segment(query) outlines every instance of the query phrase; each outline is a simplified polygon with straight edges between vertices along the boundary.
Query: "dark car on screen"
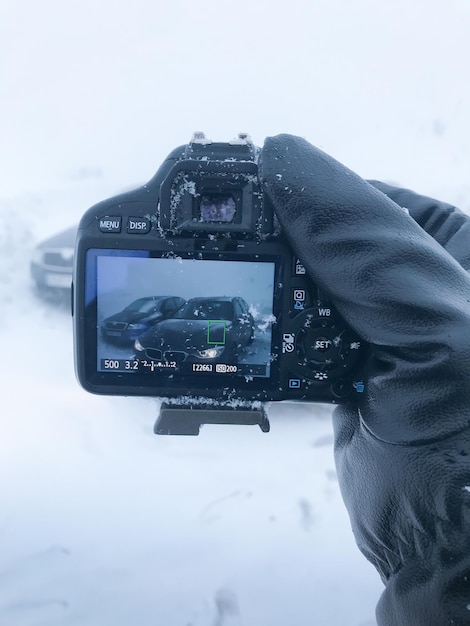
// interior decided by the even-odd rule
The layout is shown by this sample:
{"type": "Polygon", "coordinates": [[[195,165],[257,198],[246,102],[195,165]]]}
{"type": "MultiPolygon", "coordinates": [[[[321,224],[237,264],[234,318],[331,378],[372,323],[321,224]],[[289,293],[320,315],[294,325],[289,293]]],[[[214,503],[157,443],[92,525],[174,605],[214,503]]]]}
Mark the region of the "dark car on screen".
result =
{"type": "Polygon", "coordinates": [[[194,363],[214,362],[237,363],[244,348],[254,340],[255,328],[254,319],[245,300],[239,297],[227,297],[206,297],[192,298],[169,319],[163,321],[137,339],[134,345],[136,358],[157,361],[171,361],[181,364],[185,362],[194,363]]]}
{"type": "Polygon", "coordinates": [[[101,334],[105,340],[124,343],[131,343],[138,337],[144,333],[156,324],[174,315],[181,306],[185,304],[186,300],[177,296],[150,296],[139,298],[132,302],[122,310],[115,314],[104,319],[101,325],[101,334]]]}
{"type": "Polygon", "coordinates": [[[52,295],[69,297],[72,279],[74,251],[77,228],[78,227],[74,226],[60,232],[38,244],[33,252],[30,264],[30,273],[39,294],[44,296],[48,296],[52,295]]]}

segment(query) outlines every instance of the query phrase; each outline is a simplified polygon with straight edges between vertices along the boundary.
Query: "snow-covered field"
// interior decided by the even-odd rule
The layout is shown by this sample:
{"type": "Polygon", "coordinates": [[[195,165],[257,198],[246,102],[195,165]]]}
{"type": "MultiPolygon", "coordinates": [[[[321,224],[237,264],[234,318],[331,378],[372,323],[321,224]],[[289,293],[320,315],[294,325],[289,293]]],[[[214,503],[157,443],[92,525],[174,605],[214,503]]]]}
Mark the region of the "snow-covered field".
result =
{"type": "Polygon", "coordinates": [[[115,7],[113,2],[6,0],[0,4],[0,346],[0,626],[306,626],[372,626],[382,583],[355,546],[335,477],[330,406],[281,404],[269,407],[271,432],[263,435],[257,427],[204,426],[199,437],[164,438],[153,435],[158,400],[94,397],[80,389],[74,375],[70,310],[42,302],[31,289],[28,264],[34,246],[43,238],[77,222],[82,212],[100,199],[148,179],[171,148],[187,141],[194,130],[204,130],[216,139],[227,140],[240,130],[249,130],[258,144],[268,135],[285,132],[303,135],[365,177],[394,181],[470,209],[470,91],[467,80],[470,16],[467,0],[436,2],[312,0],[237,2],[235,9],[215,0],[183,1],[164,7],[148,0],[115,7]]]}

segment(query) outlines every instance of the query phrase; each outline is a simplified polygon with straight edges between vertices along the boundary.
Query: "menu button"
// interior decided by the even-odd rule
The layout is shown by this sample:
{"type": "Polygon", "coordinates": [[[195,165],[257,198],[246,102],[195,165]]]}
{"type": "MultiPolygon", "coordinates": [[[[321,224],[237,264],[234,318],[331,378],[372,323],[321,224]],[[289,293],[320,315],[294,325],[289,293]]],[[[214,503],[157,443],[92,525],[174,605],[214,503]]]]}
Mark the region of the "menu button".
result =
{"type": "Polygon", "coordinates": [[[107,216],[99,219],[99,230],[104,233],[119,233],[121,230],[121,216],[107,216]]]}

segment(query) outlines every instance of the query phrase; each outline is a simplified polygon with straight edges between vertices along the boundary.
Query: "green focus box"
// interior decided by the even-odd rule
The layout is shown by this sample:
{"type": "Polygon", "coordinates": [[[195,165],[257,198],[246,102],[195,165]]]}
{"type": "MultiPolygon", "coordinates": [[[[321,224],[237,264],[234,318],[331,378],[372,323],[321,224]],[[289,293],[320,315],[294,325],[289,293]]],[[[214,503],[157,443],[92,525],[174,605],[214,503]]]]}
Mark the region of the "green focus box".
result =
{"type": "Polygon", "coordinates": [[[225,345],[226,329],[226,320],[208,320],[207,337],[207,344],[212,345],[225,345]]]}

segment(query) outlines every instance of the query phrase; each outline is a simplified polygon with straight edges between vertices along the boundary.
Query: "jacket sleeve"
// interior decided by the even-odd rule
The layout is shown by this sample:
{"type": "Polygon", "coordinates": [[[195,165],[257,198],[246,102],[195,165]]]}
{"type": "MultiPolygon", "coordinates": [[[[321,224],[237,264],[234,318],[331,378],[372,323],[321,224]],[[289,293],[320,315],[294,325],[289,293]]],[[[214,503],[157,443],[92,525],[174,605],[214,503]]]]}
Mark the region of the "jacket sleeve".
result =
{"type": "Polygon", "coordinates": [[[443,247],[468,271],[470,270],[470,220],[469,216],[454,206],[430,197],[420,195],[410,190],[393,186],[384,182],[373,180],[367,181],[381,191],[400,206],[406,209],[414,220],[443,247]]]}
{"type": "Polygon", "coordinates": [[[377,183],[368,183],[305,140],[287,135],[267,139],[260,157],[260,178],[271,199],[287,237],[314,281],[324,289],[346,321],[372,346],[364,374],[366,393],[355,404],[339,406],[334,412],[335,456],[340,486],[357,544],[381,575],[385,589],[376,609],[379,626],[434,626],[470,624],[470,279],[464,268],[468,265],[469,231],[468,218],[455,208],[377,183]]]}

